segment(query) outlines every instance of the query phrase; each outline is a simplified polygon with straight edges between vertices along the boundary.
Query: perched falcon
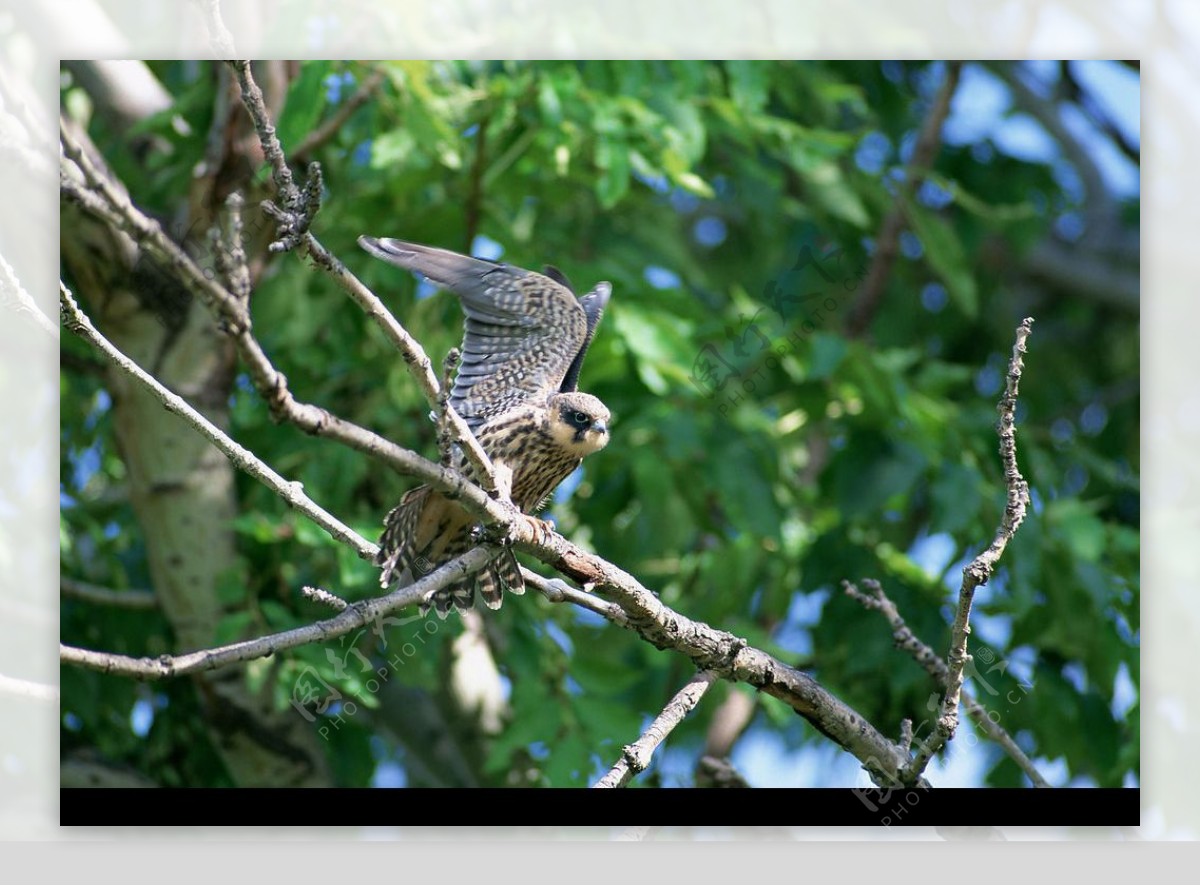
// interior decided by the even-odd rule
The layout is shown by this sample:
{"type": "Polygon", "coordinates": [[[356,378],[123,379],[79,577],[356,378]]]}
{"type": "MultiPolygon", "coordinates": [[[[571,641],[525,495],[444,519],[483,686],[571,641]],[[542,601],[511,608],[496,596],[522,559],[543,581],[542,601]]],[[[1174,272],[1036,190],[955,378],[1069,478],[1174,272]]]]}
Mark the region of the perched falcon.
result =
{"type": "MultiPolygon", "coordinates": [[[[433,247],[363,236],[358,244],[377,258],[419,274],[460,296],[466,318],[462,354],[449,402],[468,424],[493,463],[511,471],[511,501],[525,513],[536,513],[552,492],[586,457],[608,444],[609,411],[595,396],[576,391],[582,362],[612,290],[603,282],[579,299],[562,273],[550,267],[542,274],[433,247]]],[[[387,516],[377,558],[383,587],[407,585],[474,547],[473,518],[456,503],[429,486],[412,489],[387,516]]],[[[500,608],[504,591],[522,595],[525,585],[513,552],[507,548],[477,573],[434,593],[428,601],[442,618],[453,608],[462,611],[472,608],[476,588],[489,608],[500,608]]],[[[455,466],[469,476],[465,458],[459,452],[455,466]]]]}

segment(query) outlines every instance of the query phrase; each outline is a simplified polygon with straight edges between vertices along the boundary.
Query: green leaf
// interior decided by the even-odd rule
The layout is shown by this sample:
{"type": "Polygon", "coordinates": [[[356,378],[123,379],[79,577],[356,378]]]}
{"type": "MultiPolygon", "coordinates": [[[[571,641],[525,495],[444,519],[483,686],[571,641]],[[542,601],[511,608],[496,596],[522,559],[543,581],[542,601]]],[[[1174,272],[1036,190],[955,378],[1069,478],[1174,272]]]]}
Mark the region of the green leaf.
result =
{"type": "Polygon", "coordinates": [[[603,208],[611,208],[625,195],[629,188],[630,174],[630,163],[628,145],[608,138],[598,141],[596,152],[596,161],[601,173],[594,188],[603,208]]]}
{"type": "Polygon", "coordinates": [[[683,171],[672,174],[673,180],[684,189],[703,198],[711,199],[716,195],[711,186],[698,175],[690,171],[683,171]]]}
{"type": "Polygon", "coordinates": [[[906,203],[906,212],[915,232],[921,241],[927,260],[946,286],[950,296],[961,311],[969,318],[977,317],[979,306],[979,295],[973,272],[960,239],[948,223],[932,213],[910,201],[906,203]]]}
{"type": "Polygon", "coordinates": [[[724,62],[730,81],[730,93],[736,105],[745,113],[757,113],[763,108],[767,101],[770,84],[770,70],[767,64],[759,61],[731,61],[724,62]]]}
{"type": "Polygon", "coordinates": [[[382,169],[394,166],[405,166],[416,151],[417,145],[414,136],[405,128],[400,128],[383,133],[374,139],[371,144],[371,167],[375,169],[382,169]]]}
{"type": "Polygon", "coordinates": [[[1105,549],[1106,533],[1104,525],[1088,506],[1075,499],[1059,499],[1047,504],[1045,516],[1047,524],[1060,532],[1075,556],[1083,561],[1097,561],[1105,549]]]}
{"type": "Polygon", "coordinates": [[[805,176],[806,187],[814,201],[833,215],[859,228],[870,228],[871,218],[863,201],[846,180],[838,164],[821,159],[805,176]]]}
{"type": "Polygon", "coordinates": [[[324,82],[326,77],[333,72],[334,65],[330,62],[316,62],[300,66],[300,74],[290,86],[284,109],[277,122],[277,135],[285,151],[293,150],[316,127],[326,103],[324,82]]]}
{"type": "Polygon", "coordinates": [[[822,379],[831,377],[847,355],[848,349],[847,342],[841,336],[821,332],[812,335],[808,372],[808,376],[813,379],[822,379]]]}
{"type": "Polygon", "coordinates": [[[548,79],[542,78],[539,83],[538,92],[538,102],[543,118],[548,122],[554,124],[560,123],[562,119],[562,105],[553,83],[548,79]]]}

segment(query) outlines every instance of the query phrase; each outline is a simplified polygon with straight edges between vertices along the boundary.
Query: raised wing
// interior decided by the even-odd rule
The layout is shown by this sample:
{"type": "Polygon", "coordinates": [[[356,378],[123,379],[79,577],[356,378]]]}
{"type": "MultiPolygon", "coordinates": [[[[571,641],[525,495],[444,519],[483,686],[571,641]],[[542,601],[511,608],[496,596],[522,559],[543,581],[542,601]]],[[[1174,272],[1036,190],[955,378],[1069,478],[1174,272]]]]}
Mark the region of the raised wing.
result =
{"type": "Polygon", "coordinates": [[[561,392],[570,392],[577,390],[580,371],[589,346],[611,295],[611,285],[603,281],[579,300],[587,318],[587,330],[583,343],[567,371],[560,387],[561,392]]]}
{"type": "Polygon", "coordinates": [[[386,238],[378,239],[363,236],[358,241],[361,247],[380,259],[422,275],[459,295],[466,316],[462,358],[451,394],[451,404],[474,430],[490,418],[529,401],[540,403],[557,390],[585,346],[589,331],[589,313],[568,288],[544,275],[492,261],[469,257],[455,252],[386,238]]]}

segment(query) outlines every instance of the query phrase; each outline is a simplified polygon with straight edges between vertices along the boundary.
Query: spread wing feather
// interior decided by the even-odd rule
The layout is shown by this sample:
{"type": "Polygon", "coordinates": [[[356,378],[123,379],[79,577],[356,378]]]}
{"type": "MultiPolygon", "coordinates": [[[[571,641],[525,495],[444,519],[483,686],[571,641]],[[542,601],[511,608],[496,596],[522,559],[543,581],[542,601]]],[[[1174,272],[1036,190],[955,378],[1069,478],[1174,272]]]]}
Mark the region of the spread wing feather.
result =
{"type": "MultiPolygon", "coordinates": [[[[556,279],[501,263],[462,255],[451,251],[385,238],[359,237],[359,244],[373,255],[392,264],[421,274],[433,282],[456,293],[461,299],[466,317],[461,362],[451,394],[451,404],[474,430],[490,418],[528,401],[542,402],[561,387],[571,371],[575,377],[594,324],[586,300],[581,304],[557,272],[556,279]]],[[[603,284],[605,302],[610,288],[603,284]]]]}
{"type": "Polygon", "coordinates": [[[579,300],[585,313],[587,324],[586,334],[579,350],[567,371],[559,389],[564,393],[576,391],[582,364],[611,294],[611,285],[605,282],[599,284],[579,300]]]}

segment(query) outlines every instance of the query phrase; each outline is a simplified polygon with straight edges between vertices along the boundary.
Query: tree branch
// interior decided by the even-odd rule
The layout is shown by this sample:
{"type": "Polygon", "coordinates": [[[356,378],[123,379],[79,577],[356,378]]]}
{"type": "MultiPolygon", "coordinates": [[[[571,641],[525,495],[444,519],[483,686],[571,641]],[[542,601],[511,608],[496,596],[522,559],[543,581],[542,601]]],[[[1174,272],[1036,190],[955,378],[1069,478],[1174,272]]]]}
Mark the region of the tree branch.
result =
{"type": "MultiPolygon", "coordinates": [[[[917,638],[901,616],[895,604],[886,594],[878,581],[866,579],[862,583],[870,593],[864,593],[847,580],[842,583],[846,594],[859,602],[866,609],[878,611],[885,617],[891,626],[896,648],[909,653],[920,666],[945,688],[949,670],[944,660],[930,647],[917,638]]],[[[1035,787],[1043,788],[1049,785],[1033,763],[1006,730],[988,716],[989,711],[964,688],[962,692],[963,704],[972,720],[981,731],[1002,747],[1029,778],[1035,787]]],[[[913,736],[911,719],[902,723],[902,748],[910,749],[913,736]]]]}
{"type": "Polygon", "coordinates": [[[60,576],[60,590],[62,595],[92,603],[129,609],[152,609],[157,607],[157,600],[152,592],[144,590],[128,590],[120,591],[63,576],[60,576]]]}
{"type": "Polygon", "coordinates": [[[235,466],[264,483],[289,505],[323,528],[334,538],[345,543],[359,552],[360,556],[372,557],[376,548],[323,509],[301,492],[301,484],[288,481],[210,422],[182,398],[169,390],[110,343],[94,326],[78,306],[69,290],[60,280],[60,304],[64,325],[95,347],[120,369],[133,377],[153,393],[166,409],[180,416],[222,452],[235,466]]]}
{"type": "MultiPolygon", "coordinates": [[[[439,384],[432,363],[420,345],[386,309],[380,300],[339,261],[321,245],[308,229],[317,210],[315,200],[306,199],[297,187],[265,105],[262,94],[252,75],[249,61],[230,62],[241,88],[243,101],[253,121],[283,206],[282,210],[265,201],[262,207],[281,222],[281,243],[289,249],[299,245],[316,265],[331,275],[375,322],[398,349],[432,409],[439,410],[439,384]]],[[[447,407],[446,417],[456,444],[461,446],[478,482],[491,494],[496,491],[494,471],[490,460],[463,419],[451,408],[447,407]]],[[[310,164],[310,182],[319,177],[319,165],[310,164]]]]}
{"type": "MultiPolygon", "coordinates": [[[[869,326],[881,303],[899,247],[899,238],[905,223],[904,200],[897,194],[896,205],[885,217],[875,241],[875,252],[858,298],[850,309],[846,325],[848,336],[860,337],[869,326]]],[[[921,127],[906,171],[905,182],[899,186],[910,195],[915,195],[935,159],[941,140],[941,133],[961,72],[962,62],[949,62],[947,67],[945,79],[935,98],[921,127]]]]}
{"type": "Polygon", "coordinates": [[[437,569],[417,582],[380,597],[367,599],[351,605],[334,617],[298,628],[210,649],[201,650],[174,656],[165,655],[154,658],[138,658],[60,645],[60,661],[107,673],[113,673],[145,680],[167,679],[270,656],[280,651],[311,643],[327,642],[373,622],[377,623],[377,631],[383,631],[382,618],[390,613],[421,601],[430,594],[479,570],[495,555],[495,549],[485,545],[477,547],[437,569]]]}
{"type": "Polygon", "coordinates": [[[594,788],[625,787],[632,778],[648,767],[655,749],[664,741],[666,737],[696,706],[718,676],[710,671],[702,671],[674,696],[637,741],[625,747],[620,758],[609,772],[594,784],[594,788]]]}
{"type": "Polygon", "coordinates": [[[1113,260],[1111,243],[1102,248],[1092,249],[1079,246],[1067,247],[1051,238],[1046,238],[1033,247],[1025,257],[1023,267],[1031,279],[1075,297],[1106,305],[1113,305],[1125,311],[1136,313],[1140,308],[1140,278],[1137,266],[1125,266],[1113,260]]]}
{"type": "Polygon", "coordinates": [[[570,603],[598,614],[622,627],[629,627],[628,616],[619,604],[607,601],[581,590],[572,587],[560,579],[548,579],[523,567],[521,571],[526,584],[535,588],[551,603],[570,603]]]}
{"type": "Polygon", "coordinates": [[[1034,118],[1060,146],[1066,158],[1078,175],[1090,204],[1087,211],[1087,231],[1097,244],[1107,243],[1117,220],[1117,205],[1106,186],[1098,164],[1087,147],[1079,142],[1063,122],[1058,105],[1060,97],[1057,87],[1048,99],[1043,99],[1027,83],[1013,62],[996,63],[988,67],[1011,89],[1015,106],[1034,118]]]}
{"type": "Polygon", "coordinates": [[[1003,517],[991,545],[963,569],[963,576],[947,662],[946,691],[935,730],[921,745],[902,775],[902,781],[909,785],[919,777],[930,760],[954,735],[958,722],[958,710],[963,681],[963,671],[968,659],[967,642],[970,631],[969,618],[975,589],[989,580],[995,565],[1024,519],[1029,499],[1029,486],[1020,474],[1016,459],[1014,415],[1023,367],[1022,355],[1026,352],[1026,341],[1032,330],[1033,318],[1026,318],[1018,327],[1007,376],[1005,391],[998,405],[999,419],[997,427],[1000,440],[999,450],[1004,469],[1007,500],[1003,517]]]}
{"type": "Polygon", "coordinates": [[[351,97],[341,104],[337,111],[308,134],[292,152],[294,161],[298,163],[305,163],[313,153],[332,139],[358,109],[367,102],[384,81],[385,75],[383,71],[377,69],[372,72],[351,97]]]}

